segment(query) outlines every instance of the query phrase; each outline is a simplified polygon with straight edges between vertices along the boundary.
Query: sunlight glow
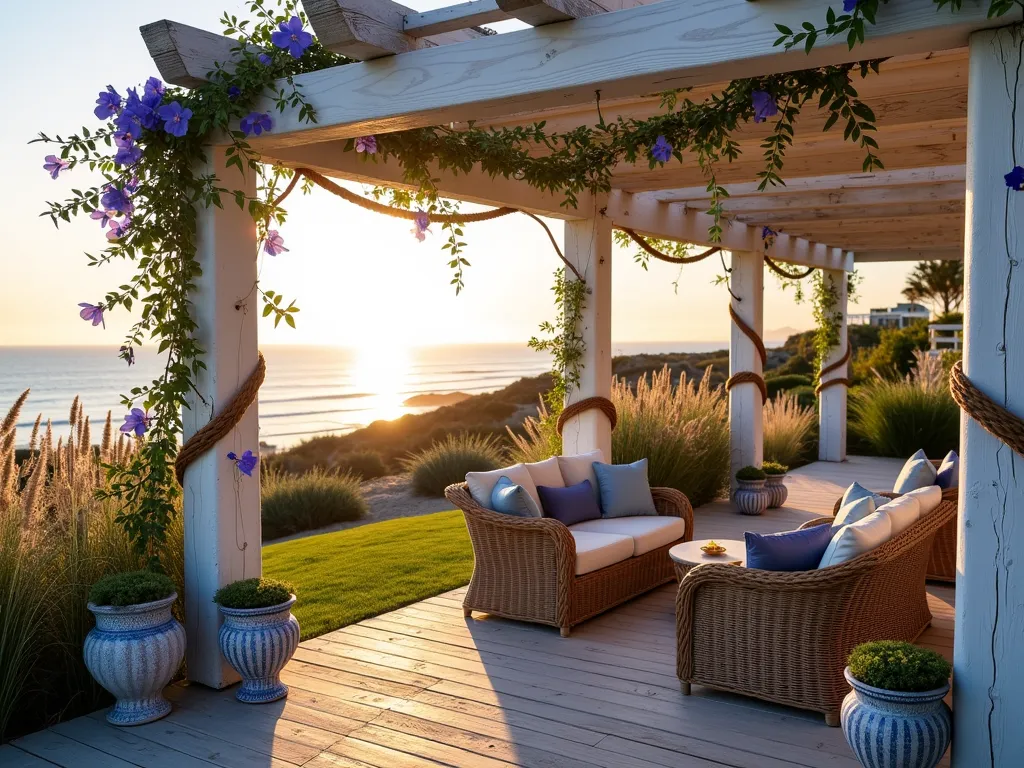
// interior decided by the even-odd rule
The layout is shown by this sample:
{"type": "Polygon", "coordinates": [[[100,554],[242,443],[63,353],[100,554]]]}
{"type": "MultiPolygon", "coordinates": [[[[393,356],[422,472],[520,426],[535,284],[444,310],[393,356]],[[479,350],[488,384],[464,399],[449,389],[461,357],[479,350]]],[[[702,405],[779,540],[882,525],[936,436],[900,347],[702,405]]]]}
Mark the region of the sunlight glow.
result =
{"type": "Polygon", "coordinates": [[[352,371],[352,385],[355,392],[371,393],[370,397],[360,401],[361,405],[365,404],[368,414],[364,417],[366,422],[382,419],[395,419],[408,412],[402,404],[407,397],[411,363],[409,348],[396,344],[378,342],[357,349],[352,371]]]}

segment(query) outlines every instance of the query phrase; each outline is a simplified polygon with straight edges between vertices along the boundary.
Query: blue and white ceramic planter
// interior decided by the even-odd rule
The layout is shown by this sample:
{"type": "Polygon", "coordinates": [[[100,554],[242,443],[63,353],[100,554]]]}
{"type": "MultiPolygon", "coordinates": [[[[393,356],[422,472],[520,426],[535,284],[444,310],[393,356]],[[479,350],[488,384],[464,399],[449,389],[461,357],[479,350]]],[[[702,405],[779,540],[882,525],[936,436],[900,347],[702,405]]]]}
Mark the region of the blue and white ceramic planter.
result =
{"type": "Polygon", "coordinates": [[[219,646],[225,658],[243,679],[236,696],[243,703],[266,703],[285,697],[289,690],[279,679],[280,672],[293,655],[299,643],[300,631],[299,623],[289,610],[297,598],[293,595],[287,602],[271,607],[247,609],[236,609],[219,606],[225,620],[219,632],[219,646]]]}
{"type": "Polygon", "coordinates": [[[778,508],[784,505],[788,497],[788,489],[784,483],[786,475],[768,475],[765,484],[765,491],[768,496],[768,508],[778,508]]]}
{"type": "Polygon", "coordinates": [[[739,512],[746,515],[760,515],[768,508],[769,496],[765,488],[766,479],[758,480],[737,480],[738,488],[734,495],[734,502],[739,512]]]}
{"type": "Polygon", "coordinates": [[[848,668],[843,673],[853,689],[844,700],[841,711],[841,724],[847,740],[861,764],[867,768],[934,768],[944,755],[951,739],[951,709],[942,701],[949,689],[949,684],[931,691],[911,693],[890,691],[869,686],[855,679],[848,668]]]}
{"type": "Polygon", "coordinates": [[[88,605],[96,620],[96,627],[88,634],[84,644],[84,662],[94,679],[116,698],[116,704],[107,715],[108,722],[120,726],[140,725],[162,718],[171,711],[171,704],[163,696],[163,690],[180,667],[185,652],[186,638],[184,628],[172,617],[171,608],[178,595],[174,594],[167,598],[147,603],[120,607],[88,605]]]}

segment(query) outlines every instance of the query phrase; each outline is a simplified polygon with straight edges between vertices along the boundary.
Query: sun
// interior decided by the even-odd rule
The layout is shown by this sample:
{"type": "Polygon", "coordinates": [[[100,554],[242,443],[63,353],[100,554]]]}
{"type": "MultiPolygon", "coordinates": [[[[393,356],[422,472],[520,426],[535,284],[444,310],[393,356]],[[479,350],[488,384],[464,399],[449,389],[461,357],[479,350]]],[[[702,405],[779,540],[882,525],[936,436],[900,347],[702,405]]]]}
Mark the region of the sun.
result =
{"type": "Polygon", "coordinates": [[[355,350],[352,375],[352,385],[356,391],[368,395],[364,401],[367,412],[366,422],[384,419],[391,420],[404,415],[408,410],[402,405],[408,394],[411,372],[411,354],[407,347],[390,343],[378,343],[360,347],[355,350]]]}

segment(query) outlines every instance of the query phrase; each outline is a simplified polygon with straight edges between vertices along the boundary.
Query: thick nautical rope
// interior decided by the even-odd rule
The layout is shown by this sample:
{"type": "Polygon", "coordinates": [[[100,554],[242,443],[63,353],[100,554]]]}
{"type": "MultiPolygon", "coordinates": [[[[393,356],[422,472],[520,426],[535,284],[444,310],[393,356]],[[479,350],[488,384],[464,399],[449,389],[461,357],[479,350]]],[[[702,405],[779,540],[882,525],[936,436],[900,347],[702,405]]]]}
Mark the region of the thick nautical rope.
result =
{"type": "Polygon", "coordinates": [[[219,440],[228,434],[239,423],[250,406],[256,400],[259,389],[264,380],[266,372],[266,364],[263,354],[259,353],[258,361],[253,371],[220,412],[198,431],[187,440],[178,453],[175,465],[175,473],[178,483],[182,486],[187,467],[207,451],[214,447],[219,440]]]}
{"type": "Polygon", "coordinates": [[[809,276],[815,269],[815,267],[809,267],[805,270],[801,272],[788,272],[780,266],[771,258],[765,255],[764,260],[768,267],[777,274],[786,279],[795,280],[803,279],[809,276]]]}
{"type": "Polygon", "coordinates": [[[852,385],[852,381],[848,378],[844,377],[838,377],[823,382],[822,379],[825,375],[843,367],[847,364],[852,355],[852,348],[849,342],[843,355],[840,359],[821,369],[818,375],[819,382],[815,389],[815,394],[818,395],[824,390],[834,386],[841,385],[848,387],[852,385]]]}
{"type": "MultiPolygon", "coordinates": [[[[729,309],[730,317],[743,334],[747,336],[755,346],[764,368],[767,362],[767,352],[762,339],[739,315],[730,302],[729,309]]],[[[740,371],[729,377],[726,382],[726,390],[730,391],[733,387],[743,383],[752,383],[756,385],[762,396],[762,404],[767,401],[768,397],[766,385],[762,376],[752,371],[740,371]]]]}
{"type": "Polygon", "coordinates": [[[949,379],[950,393],[958,406],[990,434],[1008,446],[1024,459],[1024,420],[1000,405],[974,385],[963,371],[962,361],[957,361],[951,368],[949,379]]]}
{"type": "Polygon", "coordinates": [[[655,258],[669,263],[678,264],[690,264],[698,262],[712,255],[721,251],[722,247],[713,247],[709,248],[704,251],[693,256],[681,257],[672,256],[656,249],[648,243],[646,239],[636,233],[634,230],[622,227],[618,227],[646,252],[655,258]]]}
{"type": "Polygon", "coordinates": [[[614,404],[605,397],[588,397],[576,402],[566,405],[558,417],[556,424],[557,433],[561,436],[565,425],[567,421],[591,409],[601,410],[607,417],[611,425],[611,430],[615,429],[617,422],[617,414],[614,404]]]}

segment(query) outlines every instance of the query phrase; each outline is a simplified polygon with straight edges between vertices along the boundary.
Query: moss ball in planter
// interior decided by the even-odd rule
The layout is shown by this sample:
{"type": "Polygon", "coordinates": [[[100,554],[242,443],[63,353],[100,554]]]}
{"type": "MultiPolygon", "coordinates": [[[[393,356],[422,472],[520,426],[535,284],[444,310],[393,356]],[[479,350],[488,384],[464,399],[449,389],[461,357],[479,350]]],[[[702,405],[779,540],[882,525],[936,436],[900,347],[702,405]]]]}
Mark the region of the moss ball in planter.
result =
{"type": "Polygon", "coordinates": [[[131,572],[110,574],[99,579],[92,587],[89,594],[89,601],[96,606],[112,606],[119,607],[144,604],[170,597],[177,590],[174,583],[167,575],[145,570],[131,572]]]}
{"type": "Polygon", "coordinates": [[[276,606],[286,602],[290,599],[293,589],[289,584],[277,580],[258,578],[251,578],[234,582],[221,588],[215,593],[214,602],[224,607],[234,609],[245,609],[264,608],[276,606]]]}
{"type": "Polygon", "coordinates": [[[901,692],[920,692],[931,691],[945,686],[949,679],[952,665],[937,652],[905,642],[891,641],[875,641],[861,644],[854,648],[848,660],[849,671],[858,681],[877,688],[901,692]]]}
{"type": "Polygon", "coordinates": [[[736,474],[736,479],[742,481],[754,481],[763,480],[767,477],[765,471],[757,467],[751,466],[747,466],[739,470],[736,474]]]}
{"type": "Polygon", "coordinates": [[[784,475],[789,471],[789,467],[778,462],[771,461],[767,461],[762,464],[762,471],[767,476],[777,476],[784,475]]]}

